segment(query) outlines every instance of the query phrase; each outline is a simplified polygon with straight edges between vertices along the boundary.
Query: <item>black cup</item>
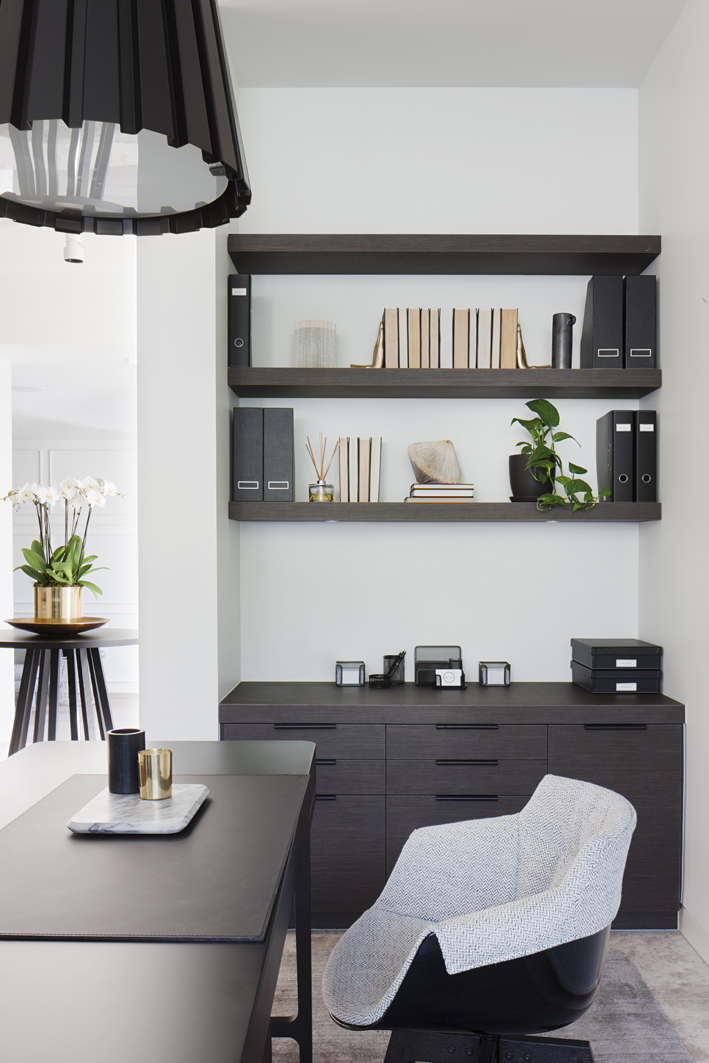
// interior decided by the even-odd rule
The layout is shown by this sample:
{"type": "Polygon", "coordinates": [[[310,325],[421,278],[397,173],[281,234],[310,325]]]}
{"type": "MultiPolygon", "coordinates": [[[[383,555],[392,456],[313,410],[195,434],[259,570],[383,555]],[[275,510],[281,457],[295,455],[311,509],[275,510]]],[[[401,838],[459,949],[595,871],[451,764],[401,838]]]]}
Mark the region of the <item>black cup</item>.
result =
{"type": "Polygon", "coordinates": [[[108,752],[108,791],[115,794],[129,794],[138,793],[140,788],[138,756],[138,752],[146,747],[144,731],[136,728],[121,728],[107,732],[108,752]]]}

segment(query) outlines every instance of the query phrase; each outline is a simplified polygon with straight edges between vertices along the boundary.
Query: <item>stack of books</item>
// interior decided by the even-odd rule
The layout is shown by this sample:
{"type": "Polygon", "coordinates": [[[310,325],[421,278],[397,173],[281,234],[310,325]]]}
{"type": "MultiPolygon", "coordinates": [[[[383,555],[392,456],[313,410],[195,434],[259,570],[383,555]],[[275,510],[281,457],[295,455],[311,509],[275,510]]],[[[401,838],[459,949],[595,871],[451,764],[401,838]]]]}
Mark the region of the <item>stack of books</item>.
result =
{"type": "Polygon", "coordinates": [[[437,503],[470,502],[474,500],[474,485],[461,483],[455,484],[433,483],[422,484],[416,483],[411,486],[410,496],[405,499],[406,502],[433,502],[437,503]]]}
{"type": "Polygon", "coordinates": [[[379,502],[380,489],[382,437],[340,437],[339,444],[340,502],[379,502]]]}
{"type": "Polygon", "coordinates": [[[384,368],[517,368],[517,341],[518,309],[468,309],[392,308],[383,311],[384,339],[384,368]]]}

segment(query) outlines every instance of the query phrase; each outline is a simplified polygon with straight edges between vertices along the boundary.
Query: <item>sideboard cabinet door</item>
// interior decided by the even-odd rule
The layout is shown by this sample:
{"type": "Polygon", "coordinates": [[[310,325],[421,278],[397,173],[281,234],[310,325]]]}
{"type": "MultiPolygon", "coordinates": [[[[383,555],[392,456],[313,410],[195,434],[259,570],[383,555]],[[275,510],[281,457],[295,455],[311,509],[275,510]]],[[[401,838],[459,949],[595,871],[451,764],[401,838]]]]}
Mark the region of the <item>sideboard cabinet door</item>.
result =
{"type": "Polygon", "coordinates": [[[628,857],[623,885],[623,897],[617,924],[623,927],[676,925],[676,914],[680,906],[683,787],[683,725],[651,725],[571,724],[549,726],[549,772],[594,783],[623,794],[636,808],[638,820],[628,857]],[[641,917],[640,913],[654,915],[654,920],[641,917]]]}

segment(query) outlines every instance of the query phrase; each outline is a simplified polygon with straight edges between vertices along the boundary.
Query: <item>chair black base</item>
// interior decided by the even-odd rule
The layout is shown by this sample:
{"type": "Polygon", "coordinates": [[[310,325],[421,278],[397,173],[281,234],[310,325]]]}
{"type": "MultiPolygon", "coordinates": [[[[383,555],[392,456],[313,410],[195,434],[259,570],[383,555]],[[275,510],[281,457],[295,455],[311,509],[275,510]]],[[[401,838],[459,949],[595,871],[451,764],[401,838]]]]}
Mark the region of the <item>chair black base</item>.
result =
{"type": "Polygon", "coordinates": [[[415,1063],[424,1059],[428,1063],[594,1063],[589,1041],[550,1038],[546,1036],[530,1037],[515,1035],[510,1036],[482,1035],[457,1031],[405,1030],[397,1029],[392,1032],[384,1063],[415,1063]]]}

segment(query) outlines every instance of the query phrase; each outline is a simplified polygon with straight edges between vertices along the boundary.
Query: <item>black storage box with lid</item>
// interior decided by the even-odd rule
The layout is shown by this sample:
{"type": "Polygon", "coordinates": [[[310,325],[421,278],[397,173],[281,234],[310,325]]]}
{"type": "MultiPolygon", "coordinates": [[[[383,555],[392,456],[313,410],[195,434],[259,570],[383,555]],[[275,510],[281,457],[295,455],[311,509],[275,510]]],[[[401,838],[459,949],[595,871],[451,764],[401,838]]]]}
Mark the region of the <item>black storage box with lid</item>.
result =
{"type": "Polygon", "coordinates": [[[579,639],[571,638],[572,659],[590,669],[626,669],[630,668],[657,669],[661,668],[662,656],[662,647],[635,639],[579,639]]]}
{"type": "Polygon", "coordinates": [[[662,671],[658,669],[590,669],[573,660],[571,664],[573,682],[594,693],[644,693],[662,693],[662,671]]]}

